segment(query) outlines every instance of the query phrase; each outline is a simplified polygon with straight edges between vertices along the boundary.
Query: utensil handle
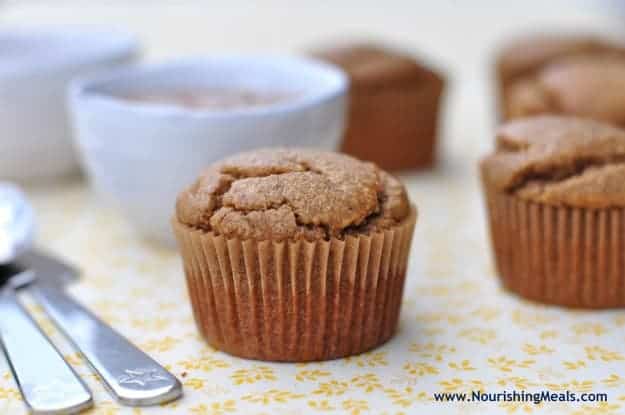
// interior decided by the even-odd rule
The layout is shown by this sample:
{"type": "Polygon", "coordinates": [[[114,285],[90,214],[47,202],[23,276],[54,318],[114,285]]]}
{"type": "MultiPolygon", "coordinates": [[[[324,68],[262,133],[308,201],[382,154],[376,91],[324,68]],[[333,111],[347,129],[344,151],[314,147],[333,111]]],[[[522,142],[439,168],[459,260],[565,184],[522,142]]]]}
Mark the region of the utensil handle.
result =
{"type": "Polygon", "coordinates": [[[91,366],[100,376],[110,393],[122,404],[133,406],[155,405],[176,399],[182,394],[182,387],[178,379],[145,353],[140,350],[102,321],[59,289],[44,284],[36,283],[32,286],[31,291],[47,313],[68,338],[83,355],[91,366]]]}
{"type": "Polygon", "coordinates": [[[30,413],[35,414],[74,414],[91,407],[93,403],[89,390],[46,337],[19,302],[12,288],[4,288],[0,294],[0,336],[4,351],[17,384],[30,413]]]}

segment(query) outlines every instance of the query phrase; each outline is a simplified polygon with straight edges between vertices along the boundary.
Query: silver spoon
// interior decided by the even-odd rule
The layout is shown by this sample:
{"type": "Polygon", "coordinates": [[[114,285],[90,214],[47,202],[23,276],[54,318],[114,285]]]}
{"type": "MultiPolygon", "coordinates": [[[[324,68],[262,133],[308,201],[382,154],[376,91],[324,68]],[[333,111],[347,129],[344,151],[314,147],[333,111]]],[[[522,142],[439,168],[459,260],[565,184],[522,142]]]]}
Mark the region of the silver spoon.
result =
{"type": "Polygon", "coordinates": [[[125,405],[136,406],[156,405],[179,398],[182,393],[182,386],[176,377],[81,305],[63,291],[64,285],[76,279],[78,274],[76,269],[46,254],[33,250],[21,256],[16,263],[23,268],[31,270],[37,279],[29,285],[28,290],[69,340],[81,353],[89,364],[99,375],[111,395],[119,402],[125,405]]]}
{"type": "MultiPolygon", "coordinates": [[[[94,371],[98,373],[109,393],[121,404],[132,406],[147,406],[160,404],[177,399],[182,395],[182,385],[178,379],[153,359],[131,343],[125,338],[86,309],[63,291],[63,285],[77,277],[78,273],[75,269],[43,253],[31,249],[14,259],[19,268],[31,271],[31,277],[23,286],[28,285],[28,289],[68,340],[79,350],[94,371]]],[[[24,238],[23,247],[29,246],[28,238],[24,238]]]]}
{"type": "Polygon", "coordinates": [[[89,408],[93,405],[92,397],[88,389],[47,338],[25,310],[16,297],[15,289],[30,282],[35,277],[31,271],[16,271],[9,264],[31,244],[33,231],[33,214],[23,195],[13,186],[0,183],[0,272],[3,278],[0,294],[0,336],[3,350],[29,412],[35,414],[73,414],[89,408]]]}

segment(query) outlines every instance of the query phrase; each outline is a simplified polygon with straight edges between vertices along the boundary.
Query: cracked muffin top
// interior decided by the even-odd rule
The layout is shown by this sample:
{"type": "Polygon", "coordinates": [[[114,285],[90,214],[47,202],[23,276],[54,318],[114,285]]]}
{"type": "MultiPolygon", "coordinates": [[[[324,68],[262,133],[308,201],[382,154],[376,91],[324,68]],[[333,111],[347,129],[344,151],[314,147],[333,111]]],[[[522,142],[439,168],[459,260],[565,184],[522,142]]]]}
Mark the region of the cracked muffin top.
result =
{"type": "Polygon", "coordinates": [[[552,205],[591,208],[625,207],[625,130],[603,123],[580,118],[556,116],[540,116],[509,122],[498,129],[496,151],[481,161],[482,176],[487,188],[512,194],[527,200],[552,205]]]}
{"type": "Polygon", "coordinates": [[[500,72],[505,78],[512,78],[524,75],[545,65],[559,58],[580,54],[590,54],[604,51],[611,48],[603,41],[595,37],[586,35],[546,34],[539,34],[519,39],[507,45],[499,55],[497,64],[500,72]]]}
{"type": "Polygon", "coordinates": [[[560,60],[544,68],[532,78],[520,81],[511,86],[508,96],[509,115],[513,118],[543,113],[556,113],[580,116],[613,123],[621,124],[625,123],[625,57],[607,56],[577,56],[560,60]]]}
{"type": "Polygon", "coordinates": [[[305,239],[309,240],[328,239],[332,237],[342,238],[346,235],[368,233],[387,229],[399,223],[410,214],[410,206],[404,186],[396,179],[373,164],[341,154],[304,149],[262,149],[236,155],[208,167],[195,183],[179,195],[176,207],[176,217],[180,223],[230,238],[265,240],[305,239]]]}

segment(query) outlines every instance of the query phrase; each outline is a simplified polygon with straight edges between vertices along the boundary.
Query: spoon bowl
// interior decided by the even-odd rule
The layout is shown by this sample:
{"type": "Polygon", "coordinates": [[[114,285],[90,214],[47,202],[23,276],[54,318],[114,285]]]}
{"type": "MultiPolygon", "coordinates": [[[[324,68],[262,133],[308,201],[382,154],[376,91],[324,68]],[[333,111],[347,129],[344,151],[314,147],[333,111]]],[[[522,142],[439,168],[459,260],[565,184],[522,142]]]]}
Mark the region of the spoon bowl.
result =
{"type": "Polygon", "coordinates": [[[0,265],[6,265],[11,263],[21,254],[29,249],[32,244],[34,231],[34,214],[32,209],[22,192],[14,186],[8,183],[0,182],[0,265]]]}

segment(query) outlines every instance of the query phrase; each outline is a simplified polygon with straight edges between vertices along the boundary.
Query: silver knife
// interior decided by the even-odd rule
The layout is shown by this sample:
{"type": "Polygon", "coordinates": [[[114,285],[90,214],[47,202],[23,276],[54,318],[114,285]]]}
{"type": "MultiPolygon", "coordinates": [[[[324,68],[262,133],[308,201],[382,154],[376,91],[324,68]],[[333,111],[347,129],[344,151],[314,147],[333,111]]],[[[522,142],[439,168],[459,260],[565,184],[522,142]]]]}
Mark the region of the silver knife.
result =
{"type": "Polygon", "coordinates": [[[62,289],[65,284],[76,279],[79,274],[76,269],[40,252],[30,251],[19,258],[17,262],[22,268],[31,270],[38,281],[29,285],[28,290],[69,340],[82,354],[93,369],[101,378],[107,389],[118,402],[132,406],[144,406],[161,404],[179,398],[182,394],[182,385],[176,377],[81,305],[66,294],[62,289]]]}

